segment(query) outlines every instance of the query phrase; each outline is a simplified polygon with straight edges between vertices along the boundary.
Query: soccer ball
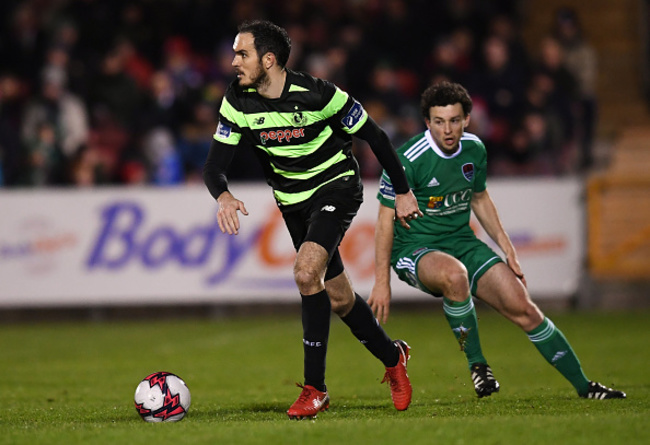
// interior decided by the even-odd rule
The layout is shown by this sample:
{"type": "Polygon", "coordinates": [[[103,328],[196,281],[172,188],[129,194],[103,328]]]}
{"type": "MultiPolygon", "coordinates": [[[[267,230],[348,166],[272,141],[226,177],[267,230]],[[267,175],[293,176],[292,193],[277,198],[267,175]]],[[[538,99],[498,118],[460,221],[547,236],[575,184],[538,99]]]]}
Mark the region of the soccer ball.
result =
{"type": "Polygon", "coordinates": [[[157,372],[148,376],[140,382],[136,389],[134,399],[135,403],[135,407],[142,419],[148,422],[175,422],[184,418],[189,409],[191,402],[191,395],[189,390],[184,381],[176,375],[168,372],[157,372]]]}

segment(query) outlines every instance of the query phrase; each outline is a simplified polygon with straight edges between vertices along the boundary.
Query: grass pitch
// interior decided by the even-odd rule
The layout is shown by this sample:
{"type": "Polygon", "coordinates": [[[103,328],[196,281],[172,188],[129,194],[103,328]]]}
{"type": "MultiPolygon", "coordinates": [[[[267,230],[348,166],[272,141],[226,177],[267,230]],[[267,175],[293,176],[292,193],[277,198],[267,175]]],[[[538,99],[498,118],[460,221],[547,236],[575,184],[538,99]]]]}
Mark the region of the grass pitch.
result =
{"type": "Polygon", "coordinates": [[[70,322],[6,325],[0,329],[0,391],[4,408],[0,410],[0,444],[226,443],[231,444],[429,444],[641,444],[649,443],[650,370],[650,312],[548,314],[573,345],[589,378],[626,391],[629,399],[602,401],[579,399],[570,385],[546,362],[522,332],[489,309],[478,307],[484,352],[501,386],[501,392],[483,400],[475,396],[466,363],[440,310],[394,311],[386,328],[392,338],[403,338],[413,347],[409,370],[414,388],[413,405],[405,412],[394,411],[388,386],[380,384],[384,369],[349,332],[337,318],[333,318],[328,357],[327,383],[332,401],[330,410],[313,421],[289,421],[285,411],[300,393],[294,382],[302,381],[302,347],[299,315],[206,320],[70,322]],[[133,406],[133,393],[140,380],[156,370],[177,373],[187,382],[192,394],[192,405],[186,419],[173,424],[147,424],[140,419],[133,406]]]}

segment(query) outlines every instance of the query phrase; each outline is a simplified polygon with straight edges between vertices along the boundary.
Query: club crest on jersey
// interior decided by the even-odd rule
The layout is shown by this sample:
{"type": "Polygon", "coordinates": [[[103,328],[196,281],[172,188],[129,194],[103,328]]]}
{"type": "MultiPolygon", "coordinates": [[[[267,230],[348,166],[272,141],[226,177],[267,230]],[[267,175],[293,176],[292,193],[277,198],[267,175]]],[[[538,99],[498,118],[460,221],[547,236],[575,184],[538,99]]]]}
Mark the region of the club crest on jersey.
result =
{"type": "Polygon", "coordinates": [[[292,117],[293,123],[294,125],[299,126],[305,126],[306,124],[306,118],[301,111],[295,111],[292,117]]]}
{"type": "Polygon", "coordinates": [[[230,137],[231,133],[231,127],[226,124],[219,122],[217,129],[215,133],[215,136],[222,139],[227,139],[230,137]]]}
{"type": "Polygon", "coordinates": [[[364,114],[364,110],[359,102],[355,101],[354,103],[346,115],[341,121],[342,124],[349,129],[352,129],[362,118],[364,114]]]}
{"type": "Polygon", "coordinates": [[[472,163],[467,163],[462,165],[462,172],[466,180],[471,182],[473,178],[475,173],[474,164],[472,163]]]}

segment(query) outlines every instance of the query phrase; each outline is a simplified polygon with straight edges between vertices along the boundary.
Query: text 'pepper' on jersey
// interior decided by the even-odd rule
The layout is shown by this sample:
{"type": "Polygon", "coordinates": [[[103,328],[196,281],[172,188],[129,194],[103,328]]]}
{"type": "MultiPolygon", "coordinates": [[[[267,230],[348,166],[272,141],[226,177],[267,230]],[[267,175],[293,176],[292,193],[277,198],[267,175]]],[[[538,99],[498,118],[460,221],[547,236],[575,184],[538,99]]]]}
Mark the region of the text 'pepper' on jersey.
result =
{"type": "Polygon", "coordinates": [[[276,140],[279,142],[285,141],[288,142],[293,138],[299,138],[304,137],[304,131],[303,127],[298,129],[289,129],[273,131],[264,131],[260,133],[260,138],[261,142],[265,145],[268,140],[276,140]]]}

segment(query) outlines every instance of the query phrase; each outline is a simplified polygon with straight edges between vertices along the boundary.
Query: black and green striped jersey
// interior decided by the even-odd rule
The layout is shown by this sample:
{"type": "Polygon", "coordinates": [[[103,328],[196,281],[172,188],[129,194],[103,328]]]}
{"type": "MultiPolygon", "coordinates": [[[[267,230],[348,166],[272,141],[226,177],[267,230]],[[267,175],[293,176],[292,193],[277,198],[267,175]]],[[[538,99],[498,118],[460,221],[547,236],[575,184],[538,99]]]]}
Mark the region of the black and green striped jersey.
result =
{"type": "MultiPolygon", "coordinates": [[[[394,224],[394,248],[398,248],[404,243],[411,243],[421,237],[427,244],[472,230],[469,224],[471,213],[471,200],[474,192],[480,192],[486,189],[487,152],[482,142],[476,135],[465,132],[461,138],[459,150],[450,156],[439,150],[428,130],[409,140],[397,150],[405,170],[408,181],[418,201],[418,206],[425,216],[409,222],[411,229],[407,230],[399,224],[394,224]]],[[[389,177],[383,172],[377,197],[383,205],[394,208],[394,191],[389,177]]]]}
{"type": "Polygon", "coordinates": [[[292,206],[306,201],[320,188],[341,178],[346,178],[353,183],[359,183],[359,168],[351,149],[351,135],[357,132],[369,118],[360,103],[330,82],[302,73],[288,70],[283,92],[278,99],[263,98],[254,88],[241,88],[236,80],[231,84],[224,95],[219,114],[219,123],[213,139],[224,144],[237,146],[242,142],[252,144],[262,163],[267,182],[273,189],[275,198],[279,206],[292,206]]]}

